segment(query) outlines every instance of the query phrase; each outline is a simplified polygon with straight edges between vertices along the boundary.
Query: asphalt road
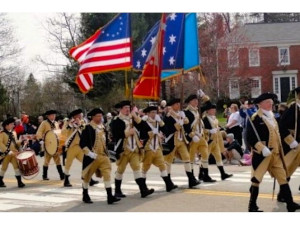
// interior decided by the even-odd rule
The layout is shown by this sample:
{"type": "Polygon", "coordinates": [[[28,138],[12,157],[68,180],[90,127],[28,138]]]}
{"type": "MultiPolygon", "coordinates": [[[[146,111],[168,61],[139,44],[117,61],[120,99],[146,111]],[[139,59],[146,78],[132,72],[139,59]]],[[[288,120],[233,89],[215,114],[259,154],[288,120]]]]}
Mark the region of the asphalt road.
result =
{"type": "MultiPolygon", "coordinates": [[[[129,166],[128,166],[123,178],[122,188],[127,197],[112,205],[106,204],[106,194],[102,180],[98,179],[101,183],[89,188],[90,197],[95,202],[92,204],[84,204],[82,201],[82,193],[80,176],[81,170],[81,164],[75,160],[70,172],[71,174],[70,180],[74,187],[63,187],[63,181],[60,181],[56,168],[52,161],[48,172],[50,181],[42,181],[42,170],[43,158],[37,157],[40,168],[40,173],[34,178],[30,180],[23,180],[26,185],[24,188],[18,188],[11,164],[4,178],[7,188],[0,188],[0,212],[247,212],[249,198],[250,176],[250,167],[245,166],[225,165],[225,171],[234,175],[227,180],[221,182],[219,171],[215,165],[209,165],[210,174],[213,178],[217,179],[217,183],[202,183],[195,188],[189,190],[187,180],[182,163],[177,162],[172,165],[172,181],[180,187],[168,194],[165,190],[165,186],[163,181],[160,177],[158,168],[152,166],[148,174],[147,181],[148,188],[154,188],[155,192],[146,198],[141,198],[138,187],[135,183],[132,172],[129,166]]],[[[260,187],[260,194],[258,198],[258,206],[266,212],[286,212],[286,207],[284,203],[279,203],[275,200],[279,185],[276,182],[276,187],[274,199],[272,199],[273,180],[267,173],[260,187]]],[[[300,181],[300,170],[298,169],[291,179],[290,183],[294,198],[296,202],[300,203],[299,187],[300,181]]],[[[113,167],[112,178],[114,178],[115,164],[113,162],[113,167]]],[[[198,173],[198,168],[195,168],[196,174],[198,173]]]]}

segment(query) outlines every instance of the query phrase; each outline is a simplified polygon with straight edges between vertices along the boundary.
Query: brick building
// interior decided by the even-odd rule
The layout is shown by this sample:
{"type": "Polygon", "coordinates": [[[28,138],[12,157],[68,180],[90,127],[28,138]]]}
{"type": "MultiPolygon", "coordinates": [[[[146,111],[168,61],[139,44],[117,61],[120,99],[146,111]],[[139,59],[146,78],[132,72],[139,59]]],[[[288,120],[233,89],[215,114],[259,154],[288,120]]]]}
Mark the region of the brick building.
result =
{"type": "Polygon", "coordinates": [[[280,101],[286,101],[289,91],[298,86],[300,66],[300,22],[293,22],[289,23],[275,23],[247,24],[240,28],[235,32],[230,33],[218,46],[218,70],[219,86],[220,90],[224,91],[230,99],[237,99],[243,96],[256,97],[262,93],[268,91],[276,93],[280,101]]]}

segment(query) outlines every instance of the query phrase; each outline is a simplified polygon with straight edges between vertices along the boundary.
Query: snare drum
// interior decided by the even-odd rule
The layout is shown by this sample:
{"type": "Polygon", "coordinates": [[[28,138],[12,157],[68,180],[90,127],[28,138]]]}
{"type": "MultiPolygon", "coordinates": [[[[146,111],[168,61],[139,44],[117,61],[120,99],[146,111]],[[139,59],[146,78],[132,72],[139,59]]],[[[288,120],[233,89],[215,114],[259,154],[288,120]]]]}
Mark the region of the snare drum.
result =
{"type": "Polygon", "coordinates": [[[16,158],[17,158],[18,166],[20,170],[22,176],[26,179],[31,179],[37,175],[39,171],[39,169],[35,154],[35,152],[31,150],[26,150],[24,151],[19,153],[16,158]]]}

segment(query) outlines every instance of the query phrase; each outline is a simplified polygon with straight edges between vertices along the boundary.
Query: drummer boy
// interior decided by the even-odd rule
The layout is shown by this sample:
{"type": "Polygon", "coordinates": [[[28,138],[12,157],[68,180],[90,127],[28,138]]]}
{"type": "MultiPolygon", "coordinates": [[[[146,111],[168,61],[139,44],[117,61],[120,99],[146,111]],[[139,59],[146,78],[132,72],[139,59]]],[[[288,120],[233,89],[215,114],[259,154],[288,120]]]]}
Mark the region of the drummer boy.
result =
{"type": "MultiPolygon", "coordinates": [[[[49,180],[48,175],[48,169],[49,163],[52,157],[53,157],[55,163],[61,180],[64,180],[64,175],[61,164],[60,156],[58,152],[54,153],[56,154],[51,155],[47,152],[47,148],[44,149],[44,142],[45,136],[48,131],[52,131],[55,132],[59,130],[59,126],[57,122],[55,121],[57,112],[54,110],[47,110],[44,115],[47,118],[40,125],[37,131],[36,135],[37,141],[38,139],[41,146],[41,152],[44,153],[44,158],[43,173],[42,178],[43,176],[43,180],[49,180]]],[[[56,141],[58,140],[53,140],[53,144],[56,141]]]]}
{"type": "Polygon", "coordinates": [[[3,129],[0,134],[0,165],[2,161],[2,167],[0,171],[0,187],[6,187],[5,183],[3,182],[3,178],[10,162],[12,164],[14,169],[16,178],[18,183],[18,187],[21,188],[25,186],[21,179],[21,176],[16,157],[16,155],[21,144],[21,142],[17,141],[16,134],[13,130],[15,121],[13,118],[9,118],[2,123],[3,129]]]}

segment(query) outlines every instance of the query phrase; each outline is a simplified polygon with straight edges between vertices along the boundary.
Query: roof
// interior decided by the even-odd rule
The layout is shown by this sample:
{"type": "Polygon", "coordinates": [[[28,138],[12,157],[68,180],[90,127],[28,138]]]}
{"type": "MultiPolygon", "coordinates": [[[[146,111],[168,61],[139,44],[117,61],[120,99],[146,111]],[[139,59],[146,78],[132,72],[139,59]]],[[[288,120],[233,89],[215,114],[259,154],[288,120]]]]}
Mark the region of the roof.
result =
{"type": "Polygon", "coordinates": [[[300,44],[300,22],[288,22],[284,23],[266,23],[246,24],[235,32],[230,33],[231,40],[236,43],[246,42],[251,43],[269,45],[280,44],[284,43],[287,44],[296,43],[300,44]],[[232,35],[235,37],[232,39],[232,35]]]}

